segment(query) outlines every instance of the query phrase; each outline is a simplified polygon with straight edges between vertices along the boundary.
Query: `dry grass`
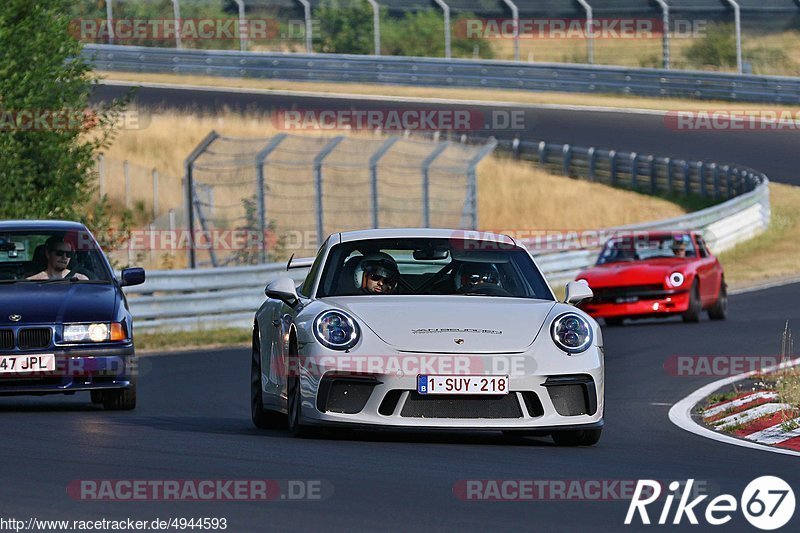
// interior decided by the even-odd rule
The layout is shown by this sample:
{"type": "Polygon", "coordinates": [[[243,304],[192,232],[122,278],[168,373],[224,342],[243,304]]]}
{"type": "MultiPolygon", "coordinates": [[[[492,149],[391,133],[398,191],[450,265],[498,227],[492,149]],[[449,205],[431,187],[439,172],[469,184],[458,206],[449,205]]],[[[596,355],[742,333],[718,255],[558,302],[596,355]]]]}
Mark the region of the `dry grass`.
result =
{"type": "Polygon", "coordinates": [[[195,85],[211,87],[276,91],[299,91],[315,93],[340,93],[389,96],[413,98],[439,98],[451,101],[467,100],[476,101],[491,101],[522,104],[590,106],[660,110],[695,110],[699,108],[721,110],[752,110],[756,105],[758,109],[791,109],[791,106],[772,104],[755,104],[707,101],[701,103],[696,100],[669,98],[663,99],[616,95],[521,91],[517,90],[417,87],[355,83],[325,83],[225,77],[166,74],[150,74],[119,72],[98,72],[104,79],[138,83],[155,83],[195,85]]]}
{"type": "MultiPolygon", "coordinates": [[[[675,216],[684,212],[681,208],[667,201],[600,185],[550,175],[535,168],[530,163],[517,161],[498,156],[490,156],[478,168],[478,209],[480,227],[494,229],[572,229],[604,227],[675,216]],[[593,209],[585,209],[589,199],[593,209]]],[[[161,211],[182,206],[184,198],[180,181],[183,160],[212,128],[224,135],[239,137],[264,137],[276,133],[268,117],[228,113],[223,116],[200,116],[168,112],[154,115],[148,127],[141,130],[123,130],[112,147],[106,152],[107,170],[106,189],[111,197],[119,201],[123,198],[124,185],[121,161],[127,159],[132,163],[133,193],[147,204],[152,196],[152,187],[148,168],[158,168],[161,176],[159,194],[161,211]]],[[[372,134],[362,134],[372,139],[372,134]]]]}
{"type": "Polygon", "coordinates": [[[725,268],[726,278],[733,288],[753,284],[771,279],[797,277],[800,260],[800,187],[774,183],[770,183],[770,196],[772,211],[772,221],[768,230],[757,237],[739,245],[729,251],[722,253],[719,258],[725,268]]]}

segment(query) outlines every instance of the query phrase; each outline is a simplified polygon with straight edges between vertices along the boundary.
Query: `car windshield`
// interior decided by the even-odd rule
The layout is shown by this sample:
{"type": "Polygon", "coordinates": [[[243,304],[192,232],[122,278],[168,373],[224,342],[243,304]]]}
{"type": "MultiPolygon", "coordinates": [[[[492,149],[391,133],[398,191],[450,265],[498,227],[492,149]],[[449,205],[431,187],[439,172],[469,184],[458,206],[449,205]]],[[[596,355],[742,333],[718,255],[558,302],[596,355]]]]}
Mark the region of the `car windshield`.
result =
{"type": "Polygon", "coordinates": [[[453,295],[528,298],[552,300],[552,295],[543,277],[525,250],[507,243],[438,238],[405,238],[347,242],[331,247],[317,293],[317,297],[383,294],[410,295],[453,295]]]}
{"type": "Polygon", "coordinates": [[[689,234],[673,234],[642,236],[628,236],[609,240],[602,251],[597,262],[598,265],[619,262],[628,262],[646,260],[656,258],[691,258],[696,257],[695,247],[689,234]]]}
{"type": "Polygon", "coordinates": [[[27,282],[34,283],[67,281],[72,282],[111,282],[113,278],[102,253],[89,233],[85,231],[56,231],[39,230],[35,231],[0,231],[0,284],[7,283],[27,282]]]}

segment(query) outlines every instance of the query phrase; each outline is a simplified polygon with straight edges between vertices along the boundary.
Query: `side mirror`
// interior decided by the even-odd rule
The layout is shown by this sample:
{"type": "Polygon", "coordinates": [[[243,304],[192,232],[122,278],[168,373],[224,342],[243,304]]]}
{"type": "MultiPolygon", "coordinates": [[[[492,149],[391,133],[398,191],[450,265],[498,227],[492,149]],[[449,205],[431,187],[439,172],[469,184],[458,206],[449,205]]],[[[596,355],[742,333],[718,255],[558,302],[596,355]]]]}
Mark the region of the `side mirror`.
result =
{"type": "Polygon", "coordinates": [[[123,269],[121,273],[121,286],[130,286],[139,285],[145,282],[146,277],[145,270],[139,267],[131,268],[123,269]]]}
{"type": "Polygon", "coordinates": [[[588,284],[583,281],[572,281],[567,284],[564,303],[576,305],[585,300],[591,299],[593,297],[593,293],[588,284]]]}
{"type": "Polygon", "coordinates": [[[295,281],[288,277],[281,277],[269,283],[264,290],[267,297],[283,301],[285,303],[291,307],[294,307],[298,304],[299,300],[295,285],[295,281]]]}

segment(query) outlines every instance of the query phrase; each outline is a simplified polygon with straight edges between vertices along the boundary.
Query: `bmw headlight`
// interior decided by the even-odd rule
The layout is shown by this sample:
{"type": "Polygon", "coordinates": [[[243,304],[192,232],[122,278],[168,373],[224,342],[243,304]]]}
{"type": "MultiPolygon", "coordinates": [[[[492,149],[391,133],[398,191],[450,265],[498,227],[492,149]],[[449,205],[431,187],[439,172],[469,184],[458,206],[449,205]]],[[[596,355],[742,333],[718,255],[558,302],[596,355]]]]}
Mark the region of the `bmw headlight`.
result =
{"type": "Polygon", "coordinates": [[[314,334],[318,341],[323,345],[329,348],[337,350],[345,350],[351,348],[357,343],[360,334],[358,326],[354,319],[343,312],[335,310],[329,310],[321,313],[317,316],[314,322],[314,334]]]}
{"type": "Polygon", "coordinates": [[[684,284],[685,279],[684,275],[680,272],[673,272],[668,276],[667,281],[669,286],[674,287],[679,287],[684,284]]]}
{"type": "Polygon", "coordinates": [[[124,340],[126,337],[124,329],[121,323],[91,323],[89,324],[65,324],[63,328],[62,341],[66,343],[93,342],[98,342],[124,340]]]}
{"type": "Polygon", "coordinates": [[[592,329],[588,322],[580,315],[573,313],[566,313],[556,318],[553,322],[551,331],[553,340],[558,347],[571,354],[579,353],[585,351],[591,345],[593,338],[592,329]]]}

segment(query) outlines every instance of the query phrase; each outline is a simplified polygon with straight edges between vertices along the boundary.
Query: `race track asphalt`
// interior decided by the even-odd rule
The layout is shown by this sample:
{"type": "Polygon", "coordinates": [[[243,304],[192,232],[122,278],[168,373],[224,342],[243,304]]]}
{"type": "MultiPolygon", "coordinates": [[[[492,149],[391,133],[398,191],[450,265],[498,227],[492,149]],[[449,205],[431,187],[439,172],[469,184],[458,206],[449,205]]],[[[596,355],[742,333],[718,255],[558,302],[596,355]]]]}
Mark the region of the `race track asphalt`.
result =
{"type": "MultiPolygon", "coordinates": [[[[799,323],[800,283],[731,297],[729,321],[685,324],[677,320],[639,322],[605,330],[606,358],[606,425],[601,442],[594,448],[557,448],[546,438],[506,438],[494,433],[357,433],[346,439],[292,439],[285,430],[256,431],[249,419],[249,354],[246,348],[141,357],[140,406],[133,412],[105,412],[89,404],[86,392],[72,397],[0,397],[4,458],[0,471],[4,518],[99,519],[194,517],[227,517],[230,531],[462,530],[617,531],[649,529],[623,526],[627,501],[487,502],[461,500],[454,496],[453,485],[464,479],[609,480],[684,480],[691,477],[703,481],[711,492],[738,495],[750,480],[763,475],[780,475],[796,489],[800,488],[800,470],[797,458],[723,444],[687,433],[668,422],[668,407],[712,378],[671,376],[662,366],[671,355],[714,355],[777,354],[785,322],[799,323]],[[69,482],[83,479],[253,479],[325,480],[329,497],[315,501],[227,502],[90,502],[73,500],[65,492],[69,482]]],[[[724,530],[753,531],[739,512],[724,530]]],[[[785,528],[797,530],[798,516],[785,528]]],[[[693,530],[714,529],[703,525],[693,530]]]]}
{"type": "MultiPolygon", "coordinates": [[[[225,109],[266,111],[291,109],[312,110],[339,110],[344,109],[373,110],[435,110],[444,109],[477,111],[490,126],[498,123],[493,114],[499,111],[507,116],[514,111],[525,113],[521,129],[478,129],[476,133],[508,139],[541,140],[622,151],[636,151],[643,154],[694,160],[714,161],[722,164],[735,163],[766,173],[773,181],[800,185],[799,157],[800,129],[787,127],[779,131],[759,130],[722,130],[688,131],[671,129],[662,114],[620,113],[573,109],[560,109],[509,105],[491,106],[485,105],[396,103],[332,97],[289,96],[278,94],[252,94],[221,89],[195,89],[140,87],[135,97],[142,110],[181,109],[212,111],[225,109]]],[[[95,96],[96,100],[108,100],[126,94],[130,87],[99,85],[95,96]]],[[[698,110],[714,110],[713,104],[698,102],[698,110]]],[[[477,119],[476,124],[485,124],[477,119]]]]}

